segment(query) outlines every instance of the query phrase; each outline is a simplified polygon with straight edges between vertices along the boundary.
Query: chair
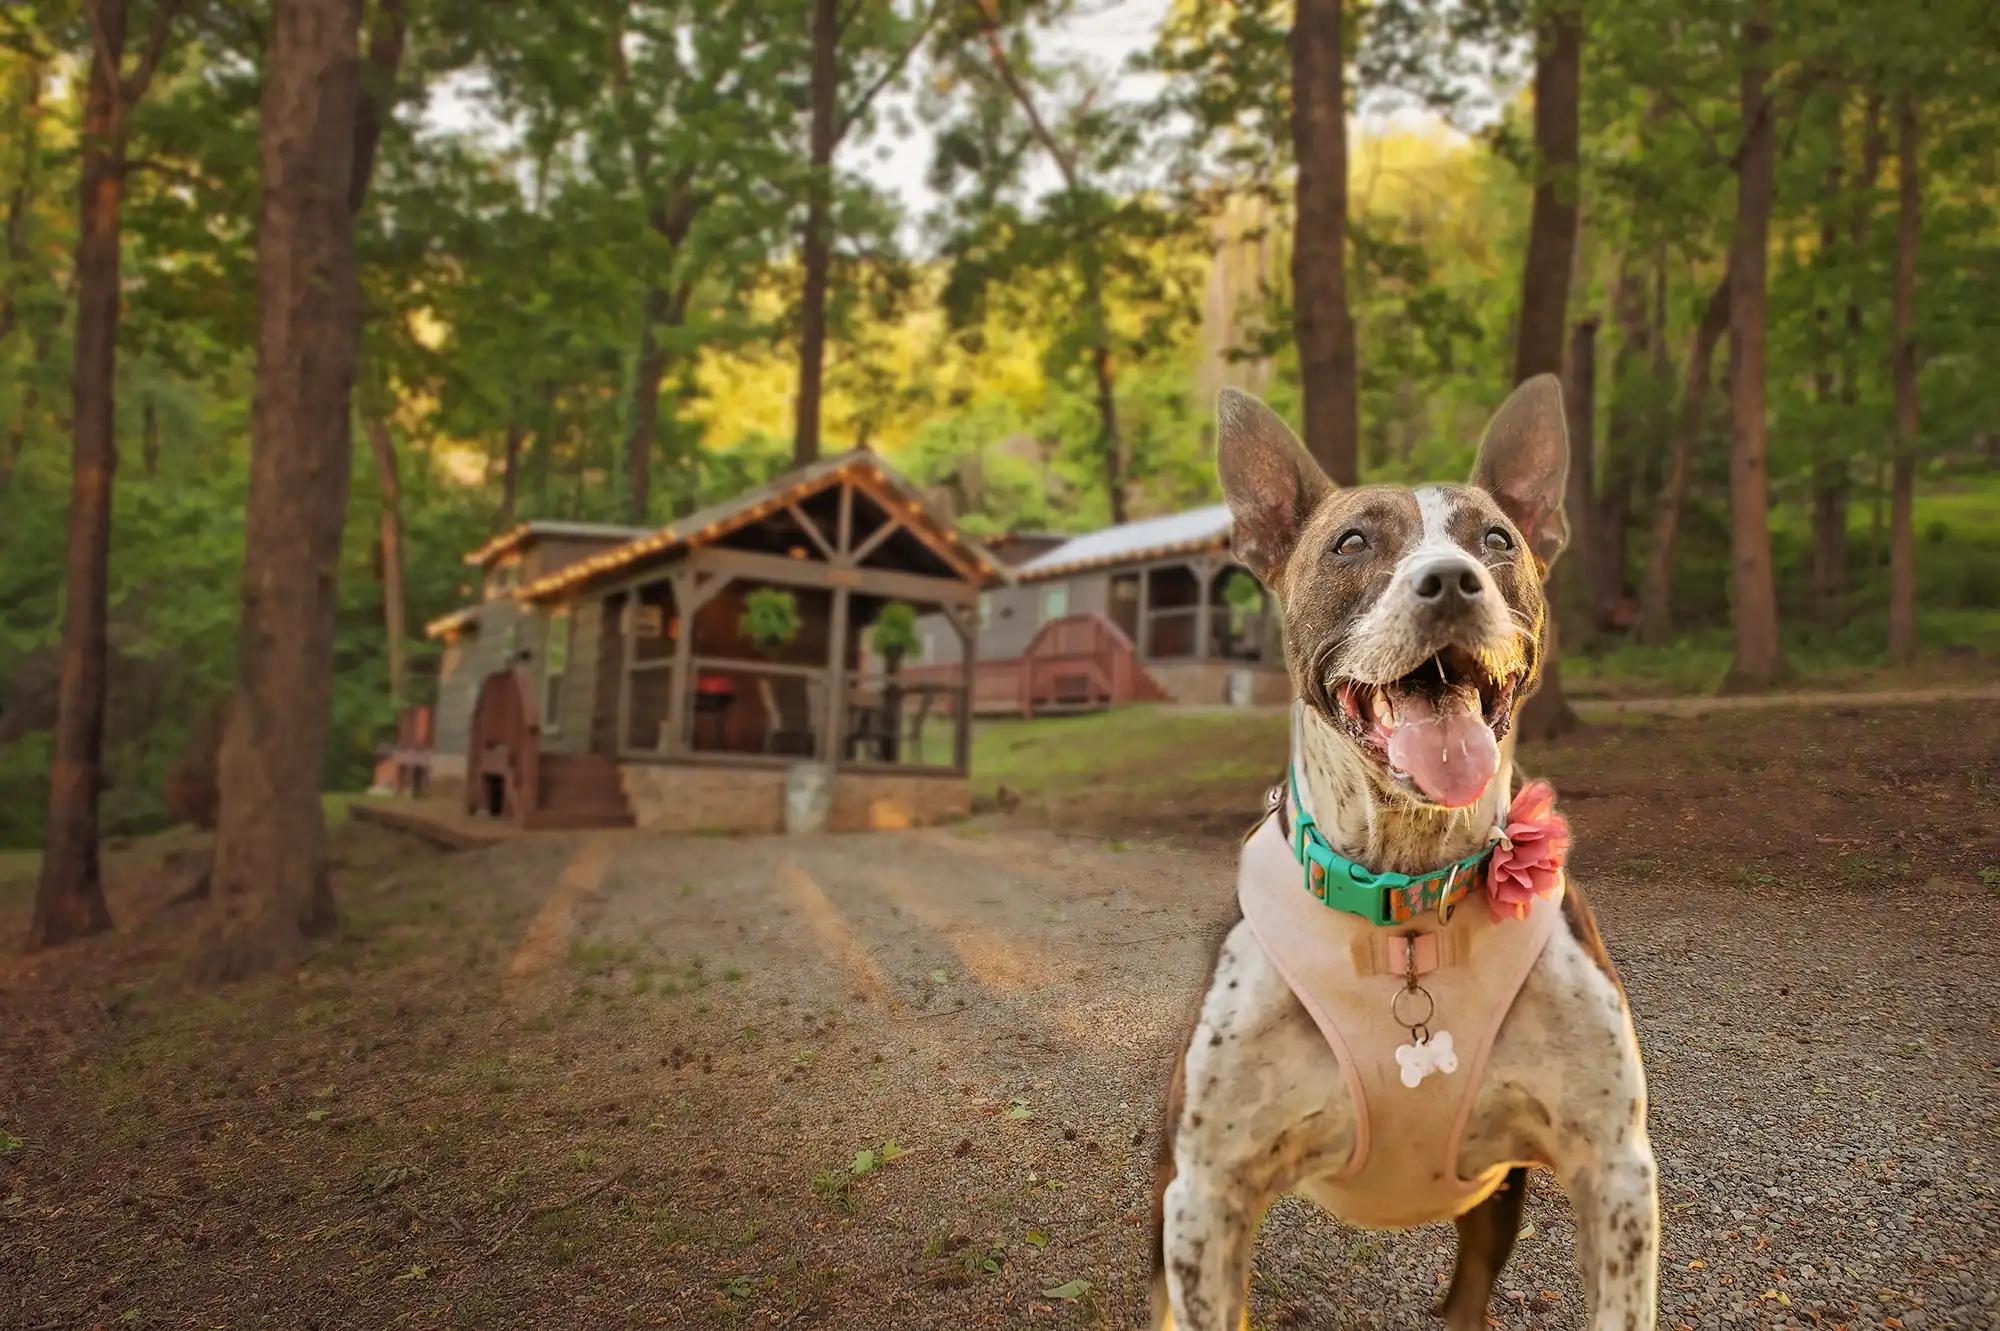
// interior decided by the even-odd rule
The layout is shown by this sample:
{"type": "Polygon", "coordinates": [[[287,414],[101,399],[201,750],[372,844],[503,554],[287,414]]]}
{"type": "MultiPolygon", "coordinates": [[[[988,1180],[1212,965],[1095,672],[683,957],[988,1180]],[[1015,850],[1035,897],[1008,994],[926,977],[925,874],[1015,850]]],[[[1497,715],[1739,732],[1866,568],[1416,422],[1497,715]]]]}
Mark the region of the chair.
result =
{"type": "MultiPolygon", "coordinates": [[[[764,749],[765,753],[785,753],[809,756],[816,752],[816,734],[813,719],[809,714],[803,726],[798,728],[789,728],[771,682],[767,677],[758,677],[757,684],[760,698],[766,717],[766,730],[764,749]]],[[[812,710],[808,697],[808,711],[812,710]]]]}

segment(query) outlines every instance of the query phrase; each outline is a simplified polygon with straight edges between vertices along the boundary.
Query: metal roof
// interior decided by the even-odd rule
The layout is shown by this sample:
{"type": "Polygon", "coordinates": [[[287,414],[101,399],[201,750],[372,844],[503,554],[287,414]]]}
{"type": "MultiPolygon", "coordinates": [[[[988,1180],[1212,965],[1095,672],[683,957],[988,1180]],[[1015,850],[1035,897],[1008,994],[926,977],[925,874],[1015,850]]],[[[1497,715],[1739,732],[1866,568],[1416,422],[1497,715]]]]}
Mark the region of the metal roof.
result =
{"type": "Polygon", "coordinates": [[[1215,505],[1121,524],[1079,536],[1018,566],[1016,572],[1021,581],[1039,580],[1079,570],[1133,562],[1187,550],[1223,546],[1231,530],[1231,514],[1226,504],[1215,505]]]}
{"type": "Polygon", "coordinates": [[[623,543],[650,534],[654,528],[554,520],[534,520],[519,524],[468,553],[463,559],[467,565],[484,565],[534,539],[551,538],[589,539],[623,543]]]}

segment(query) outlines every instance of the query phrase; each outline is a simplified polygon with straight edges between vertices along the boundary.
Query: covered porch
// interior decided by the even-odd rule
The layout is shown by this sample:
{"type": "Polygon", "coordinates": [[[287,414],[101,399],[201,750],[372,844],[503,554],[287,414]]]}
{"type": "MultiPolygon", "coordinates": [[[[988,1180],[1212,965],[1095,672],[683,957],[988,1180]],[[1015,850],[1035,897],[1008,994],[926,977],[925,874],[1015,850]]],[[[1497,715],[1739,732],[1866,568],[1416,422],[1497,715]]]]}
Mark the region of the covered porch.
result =
{"type": "Polygon", "coordinates": [[[948,624],[966,658],[977,654],[979,590],[1000,574],[989,556],[925,508],[913,489],[868,453],[828,460],[522,590],[521,597],[550,617],[541,693],[545,744],[619,763],[627,796],[640,826],[761,827],[781,813],[786,774],[806,762],[829,775],[834,826],[926,821],[965,804],[971,741],[970,680],[923,678],[918,618],[948,624]],[[873,812],[848,809],[860,795],[873,812]],[[904,812],[877,810],[885,797],[904,812]]]}

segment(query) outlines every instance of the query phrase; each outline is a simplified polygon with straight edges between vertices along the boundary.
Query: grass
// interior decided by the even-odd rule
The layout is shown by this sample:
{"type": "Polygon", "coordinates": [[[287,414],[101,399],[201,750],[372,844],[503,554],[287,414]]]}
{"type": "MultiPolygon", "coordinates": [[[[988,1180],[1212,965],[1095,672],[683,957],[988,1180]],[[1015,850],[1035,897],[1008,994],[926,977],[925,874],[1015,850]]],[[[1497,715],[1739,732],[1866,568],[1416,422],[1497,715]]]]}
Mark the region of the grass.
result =
{"type": "Polygon", "coordinates": [[[1124,797],[1175,798],[1203,788],[1266,779],[1282,766],[1287,747],[1285,717],[1273,711],[1228,713],[1140,705],[1109,712],[1076,716],[982,722],[976,727],[971,767],[977,789],[988,794],[1003,786],[1051,797],[1079,794],[1115,783],[1124,797]]]}

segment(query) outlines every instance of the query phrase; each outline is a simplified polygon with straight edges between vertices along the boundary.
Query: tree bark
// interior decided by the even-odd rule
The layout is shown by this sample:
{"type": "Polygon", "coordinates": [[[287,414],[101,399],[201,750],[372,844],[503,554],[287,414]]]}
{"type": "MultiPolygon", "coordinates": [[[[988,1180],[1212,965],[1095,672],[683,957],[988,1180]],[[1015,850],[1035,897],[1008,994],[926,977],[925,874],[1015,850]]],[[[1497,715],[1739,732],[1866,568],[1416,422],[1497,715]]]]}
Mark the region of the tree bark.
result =
{"type": "MultiPolygon", "coordinates": [[[[1853,258],[1846,318],[1846,336],[1840,372],[1840,400],[1850,419],[1859,400],[1859,359],[1864,326],[1863,307],[1866,242],[1884,145],[1881,121],[1882,101],[1880,93],[1871,90],[1865,99],[1861,172],[1851,208],[1849,227],[1850,252],[1853,258]]],[[[1871,564],[1878,559],[1880,547],[1880,489],[1878,464],[1874,528],[1870,535],[1869,556],[1871,564]]],[[[1845,542],[1846,505],[1842,504],[1843,546],[1845,542]]]]}
{"type": "Polygon", "coordinates": [[[199,977],[227,981],[294,962],[307,937],[330,931],[337,921],[328,876],[320,792],[328,735],[338,564],[351,470],[351,404],[361,315],[352,202],[360,76],[361,0],[275,0],[260,117],[262,205],[257,251],[260,321],[236,691],[220,759],[220,802],[209,926],[193,965],[199,977]]]}
{"type": "Polygon", "coordinates": [[[1744,47],[1739,93],[1743,135],[1738,171],[1738,214],[1731,266],[1732,291],[1730,337],[1733,366],[1731,487],[1732,579],[1735,652],[1724,690],[1747,691],[1769,687],[1788,674],[1780,637],[1768,517],[1766,386],[1766,309],[1769,230],[1774,191],[1776,109],[1767,89],[1771,34],[1768,0],[1756,0],[1743,29],[1744,47]]]}
{"type": "Polygon", "coordinates": [[[115,430],[116,343],[119,317],[123,164],[123,62],[129,13],[128,0],[100,0],[93,15],[93,55],[85,94],[76,268],[76,322],[72,387],[72,496],[68,521],[65,602],[57,717],[53,738],[47,828],[34,910],[25,946],[31,952],[111,928],[111,921],[102,888],[98,830],[107,694],[107,637],[110,527],[117,454],[115,430]]]}
{"type": "Polygon", "coordinates": [[[1914,310],[1921,205],[1919,152],[1920,132],[1914,94],[1906,88],[1897,96],[1898,156],[1898,240],[1892,310],[1895,435],[1890,507],[1891,580],[1889,614],[1890,659],[1904,666],[1915,662],[1917,639],[1913,500],[1915,455],[1919,417],[1914,310]]]}
{"type": "Polygon", "coordinates": [[[146,477],[150,480],[157,479],[160,457],[160,436],[157,412],[153,396],[149,393],[142,398],[142,461],[146,477]]]}
{"type": "Polygon", "coordinates": [[[28,269],[28,234],[41,154],[39,129],[42,93],[47,74],[39,60],[24,61],[19,72],[22,90],[17,123],[12,133],[21,146],[14,187],[8,194],[4,227],[5,272],[0,284],[0,346],[12,335],[18,320],[17,291],[28,269]]]}
{"type": "Polygon", "coordinates": [[[1648,283],[1639,263],[1629,255],[1622,257],[1613,302],[1620,340],[1613,361],[1612,399],[1609,410],[1604,474],[1594,515],[1596,570],[1593,588],[1593,619],[1601,631],[1620,627],[1619,608],[1626,599],[1629,532],[1634,487],[1639,481],[1642,454],[1652,451],[1655,422],[1650,405],[1655,391],[1654,332],[1649,315],[1648,283]]]}
{"type": "Polygon", "coordinates": [[[800,363],[794,443],[794,466],[805,466],[818,458],[821,450],[821,418],[826,327],[826,307],[832,244],[832,165],[836,145],[839,81],[838,57],[839,21],[837,0],[814,0],[812,19],[812,49],[809,144],[811,175],[808,185],[807,213],[801,247],[803,282],[800,333],[800,363]]]}
{"type": "Polygon", "coordinates": [[[517,503],[520,455],[524,432],[520,419],[517,393],[514,404],[510,409],[506,432],[504,450],[502,499],[498,516],[498,525],[503,530],[514,526],[517,503]]]}
{"type": "Polygon", "coordinates": [[[1092,355],[1100,422],[1100,445],[1103,452],[1111,517],[1114,524],[1122,524],[1128,520],[1126,461],[1122,437],[1119,431],[1112,357],[1107,338],[1101,338],[1092,355]]]}
{"type": "Polygon", "coordinates": [[[1552,573],[1550,584],[1555,593],[1565,638],[1573,644],[1583,642],[1594,622],[1600,553],[1597,524],[1595,462],[1596,341],[1600,320],[1594,314],[1579,320],[1572,326],[1564,371],[1570,455],[1564,510],[1569,527],[1569,561],[1552,573]]]}
{"type": "Polygon", "coordinates": [[[1359,418],[1355,332],[1348,302],[1345,260],[1348,213],[1348,148],[1345,109],[1344,0],[1298,0],[1291,37],[1292,135],[1297,170],[1292,268],[1295,337],[1299,352],[1305,446],[1336,485],[1351,486],[1358,482],[1359,418]]]}
{"type": "Polygon", "coordinates": [[[1671,602],[1673,559],[1680,513],[1685,503],[1694,451],[1702,429],[1712,372],[1713,350],[1730,325],[1732,278],[1726,273],[1709,300],[1691,340],[1680,409],[1655,518],[1636,629],[1638,640],[1646,646],[1665,646],[1673,637],[1671,602]]]}
{"type": "MultiPolygon", "coordinates": [[[[1813,394],[1820,413],[1812,481],[1812,584],[1816,611],[1822,623],[1836,622],[1843,590],[1845,562],[1847,459],[1830,424],[1830,410],[1834,400],[1835,378],[1831,364],[1831,309],[1824,299],[1817,300],[1814,312],[1813,394]]],[[[1833,261],[1839,252],[1839,229],[1835,213],[1841,184],[1842,168],[1837,164],[1827,169],[1823,183],[1825,210],[1818,235],[1822,261],[1833,261]]]]}
{"type": "Polygon", "coordinates": [[[636,526],[645,523],[650,505],[652,460],[656,439],[660,383],[666,367],[666,352],[657,343],[654,330],[666,315],[666,292],[658,287],[649,288],[644,305],[638,353],[636,359],[631,431],[626,448],[627,520],[636,526]]]}
{"type": "Polygon", "coordinates": [[[407,666],[407,624],[401,493],[398,459],[388,424],[380,412],[368,411],[364,421],[371,444],[380,493],[379,533],[385,636],[391,697],[399,704],[409,701],[407,666]]]}
{"type": "MultiPolygon", "coordinates": [[[[1534,132],[1537,162],[1513,374],[1516,385],[1542,373],[1561,373],[1571,271],[1577,236],[1579,124],[1582,31],[1579,9],[1569,4],[1553,10],[1538,35],[1535,80],[1534,132]]],[[[1578,729],[1581,723],[1562,692],[1555,614],[1549,615],[1540,687],[1522,705],[1516,731],[1526,740],[1551,740],[1578,729]]],[[[1549,587],[1552,602],[1560,603],[1560,581],[1549,587]]]]}

